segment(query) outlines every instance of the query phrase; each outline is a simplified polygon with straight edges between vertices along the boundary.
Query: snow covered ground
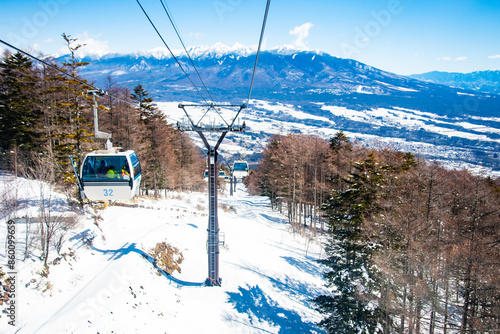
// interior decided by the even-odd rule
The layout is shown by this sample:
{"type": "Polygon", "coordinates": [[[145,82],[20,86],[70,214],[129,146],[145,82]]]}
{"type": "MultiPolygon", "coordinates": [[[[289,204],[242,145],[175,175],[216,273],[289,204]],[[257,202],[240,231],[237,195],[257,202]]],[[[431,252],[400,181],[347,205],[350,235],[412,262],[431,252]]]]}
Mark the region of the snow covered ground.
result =
{"type": "MultiPolygon", "coordinates": [[[[42,277],[42,264],[35,254],[23,262],[25,224],[16,224],[17,256],[17,270],[16,327],[8,326],[6,313],[0,319],[0,333],[261,333],[322,333],[315,324],[322,318],[313,308],[310,300],[324,291],[323,268],[314,261],[322,256],[321,244],[291,231],[283,216],[271,210],[267,198],[249,196],[241,184],[232,198],[227,192],[219,196],[219,223],[226,240],[220,255],[220,275],[223,287],[204,287],[194,283],[202,283],[208,275],[206,244],[208,218],[207,195],[203,193],[168,193],[168,198],[157,201],[141,198],[124,206],[113,205],[97,213],[103,219],[94,224],[93,212],[80,213],[78,227],[72,231],[61,252],[60,264],[51,264],[48,277],[42,277]],[[175,278],[158,275],[158,271],[142,255],[157,243],[166,241],[180,249],[185,259],[181,266],[182,272],[173,274],[175,278]],[[92,246],[83,242],[90,236],[94,236],[92,246]]],[[[14,192],[21,205],[19,213],[35,216],[40,197],[40,183],[14,178],[2,173],[0,177],[0,197],[9,199],[14,192]]],[[[7,216],[0,221],[0,263],[6,272],[5,242],[7,216]]],[[[50,190],[51,198],[56,199],[53,210],[59,214],[74,213],[65,203],[65,197],[50,190]]],[[[59,255],[52,251],[50,263],[59,255]]]]}

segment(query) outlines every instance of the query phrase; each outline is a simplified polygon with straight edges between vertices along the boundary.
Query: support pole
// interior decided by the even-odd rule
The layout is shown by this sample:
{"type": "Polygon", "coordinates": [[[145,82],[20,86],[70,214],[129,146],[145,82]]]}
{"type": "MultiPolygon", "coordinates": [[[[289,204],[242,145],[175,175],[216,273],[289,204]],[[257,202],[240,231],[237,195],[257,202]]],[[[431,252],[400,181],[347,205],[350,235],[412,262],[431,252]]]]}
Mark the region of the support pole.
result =
{"type": "Polygon", "coordinates": [[[233,172],[231,169],[230,174],[230,196],[233,196],[233,172]]]}
{"type": "Polygon", "coordinates": [[[207,155],[209,199],[209,215],[207,244],[206,244],[208,256],[208,276],[206,280],[206,286],[220,286],[222,281],[219,275],[219,246],[224,244],[224,236],[221,243],[218,220],[218,208],[217,191],[218,175],[217,160],[218,154],[217,150],[228,132],[244,132],[246,127],[245,122],[241,125],[236,125],[235,123],[240,113],[247,105],[217,105],[213,103],[204,105],[193,105],[180,103],[178,106],[183,109],[188,122],[185,124],[177,123],[179,131],[195,131],[201,138],[208,151],[207,155]],[[210,111],[215,112],[222,120],[224,124],[209,126],[202,126],[201,122],[210,111]],[[208,108],[201,118],[195,123],[185,108],[187,107],[197,107],[208,108]],[[221,107],[226,108],[239,107],[238,112],[231,122],[227,122],[222,116],[219,109],[221,107]],[[203,132],[222,133],[214,147],[211,147],[203,132]]]}
{"type": "Polygon", "coordinates": [[[196,131],[203,141],[208,151],[207,158],[208,165],[209,213],[207,245],[208,261],[208,277],[206,281],[206,285],[211,286],[221,286],[221,279],[219,276],[219,247],[220,243],[219,238],[218,208],[217,189],[218,180],[217,159],[218,154],[217,149],[224,138],[227,132],[223,132],[216,145],[212,149],[202,131],[196,131]]]}
{"type": "Polygon", "coordinates": [[[95,138],[103,139],[107,139],[105,146],[107,150],[111,150],[113,146],[110,140],[112,136],[111,134],[103,132],[99,130],[98,117],[98,105],[96,96],[99,95],[103,95],[102,91],[93,90],[89,90],[88,89],[87,94],[92,94],[93,98],[93,104],[94,126],[94,134],[95,138]]]}

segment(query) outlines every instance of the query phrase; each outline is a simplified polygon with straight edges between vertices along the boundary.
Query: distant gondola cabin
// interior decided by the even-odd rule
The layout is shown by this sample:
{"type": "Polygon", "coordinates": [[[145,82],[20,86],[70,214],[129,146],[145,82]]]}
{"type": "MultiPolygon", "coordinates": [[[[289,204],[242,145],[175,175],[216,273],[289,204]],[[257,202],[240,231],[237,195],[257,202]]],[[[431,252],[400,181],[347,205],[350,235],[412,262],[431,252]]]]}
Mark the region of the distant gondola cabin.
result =
{"type": "Polygon", "coordinates": [[[233,176],[239,179],[241,179],[249,175],[249,167],[247,161],[241,160],[239,161],[234,162],[233,167],[233,176]]]}

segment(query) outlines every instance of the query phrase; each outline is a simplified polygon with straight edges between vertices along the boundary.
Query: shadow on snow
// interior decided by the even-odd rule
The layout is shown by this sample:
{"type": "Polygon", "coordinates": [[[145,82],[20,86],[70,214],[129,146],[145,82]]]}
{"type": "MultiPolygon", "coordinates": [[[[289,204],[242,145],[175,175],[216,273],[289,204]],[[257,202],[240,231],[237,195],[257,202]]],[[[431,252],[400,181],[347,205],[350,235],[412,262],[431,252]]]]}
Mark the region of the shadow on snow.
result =
{"type": "MultiPolygon", "coordinates": [[[[262,322],[267,322],[275,326],[279,326],[279,331],[276,333],[324,333],[316,324],[309,322],[304,322],[301,317],[297,312],[282,307],[263,292],[259,285],[252,287],[248,286],[245,288],[239,287],[237,292],[229,292],[228,294],[230,303],[234,304],[236,310],[240,313],[247,314],[251,326],[258,329],[262,322]]],[[[265,332],[271,332],[267,330],[260,329],[265,332]]]]}
{"type": "Polygon", "coordinates": [[[177,284],[177,287],[201,287],[206,285],[204,283],[189,282],[178,279],[168,273],[157,265],[156,259],[151,256],[142,250],[136,247],[136,243],[125,243],[121,248],[114,250],[102,250],[97,248],[91,244],[91,238],[89,245],[91,249],[95,251],[106,255],[109,254],[111,255],[108,261],[114,261],[119,259],[123,256],[132,253],[136,253],[140,255],[146,259],[150,263],[165,277],[172,282],[177,284]]]}
{"type": "Polygon", "coordinates": [[[271,216],[266,214],[260,213],[259,213],[263,218],[274,223],[283,224],[288,224],[288,223],[284,218],[276,217],[271,216]]]}
{"type": "Polygon", "coordinates": [[[288,256],[284,256],[280,257],[282,258],[292,266],[297,268],[304,272],[309,274],[313,276],[316,276],[323,275],[325,269],[315,262],[309,262],[301,260],[288,256]]]}

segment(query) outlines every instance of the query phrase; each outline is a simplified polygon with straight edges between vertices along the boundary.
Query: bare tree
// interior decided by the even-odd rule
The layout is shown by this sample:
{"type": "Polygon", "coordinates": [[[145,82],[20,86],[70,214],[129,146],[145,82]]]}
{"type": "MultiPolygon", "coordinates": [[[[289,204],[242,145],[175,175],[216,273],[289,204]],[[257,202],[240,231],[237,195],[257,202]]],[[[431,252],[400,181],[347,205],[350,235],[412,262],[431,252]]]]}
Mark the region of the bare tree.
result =
{"type": "Polygon", "coordinates": [[[36,155],[32,158],[33,164],[29,171],[31,176],[37,181],[38,191],[39,215],[36,220],[39,222],[40,245],[45,267],[47,267],[52,244],[56,247],[57,252],[59,252],[64,242],[67,232],[76,225],[76,218],[73,216],[68,216],[60,211],[62,204],[55,198],[56,186],[53,169],[54,165],[50,159],[50,155],[36,155]]]}

